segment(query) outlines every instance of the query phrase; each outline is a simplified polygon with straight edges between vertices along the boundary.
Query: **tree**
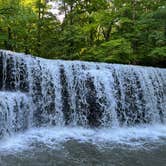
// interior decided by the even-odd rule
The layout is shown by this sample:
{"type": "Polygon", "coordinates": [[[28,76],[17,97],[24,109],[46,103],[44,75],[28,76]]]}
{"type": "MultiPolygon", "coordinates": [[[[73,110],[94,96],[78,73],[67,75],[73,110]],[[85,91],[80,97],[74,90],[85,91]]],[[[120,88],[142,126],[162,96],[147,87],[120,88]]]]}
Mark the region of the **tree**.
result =
{"type": "Polygon", "coordinates": [[[59,11],[64,14],[64,20],[59,21],[56,16],[49,11],[50,7],[47,0],[0,0],[0,48],[33,54],[41,57],[61,59],[74,59],[94,61],[100,61],[118,63],[136,64],[143,65],[149,65],[165,67],[165,62],[166,28],[166,3],[162,0],[124,0],[110,0],[112,1],[104,0],[53,0],[56,2],[60,2],[59,11]]]}

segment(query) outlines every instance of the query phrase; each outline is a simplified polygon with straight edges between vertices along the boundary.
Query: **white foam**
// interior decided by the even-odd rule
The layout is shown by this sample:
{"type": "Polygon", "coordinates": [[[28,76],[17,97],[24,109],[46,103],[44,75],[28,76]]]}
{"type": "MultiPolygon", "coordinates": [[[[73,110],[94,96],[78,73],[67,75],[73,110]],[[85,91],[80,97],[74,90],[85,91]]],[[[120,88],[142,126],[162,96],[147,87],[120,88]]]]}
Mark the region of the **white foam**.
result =
{"type": "Polygon", "coordinates": [[[104,145],[105,143],[108,144],[112,145],[112,146],[117,144],[134,146],[135,147],[139,147],[147,143],[163,142],[164,144],[166,141],[166,126],[162,125],[153,125],[155,126],[150,126],[132,127],[128,128],[100,129],[92,129],[78,128],[80,127],[74,128],[63,127],[41,128],[34,128],[24,133],[17,134],[5,139],[1,140],[0,145],[0,152],[15,152],[19,151],[28,150],[35,148],[36,143],[40,143],[43,144],[49,148],[55,148],[64,143],[70,140],[76,140],[79,142],[86,142],[91,143],[97,146],[104,145]]]}

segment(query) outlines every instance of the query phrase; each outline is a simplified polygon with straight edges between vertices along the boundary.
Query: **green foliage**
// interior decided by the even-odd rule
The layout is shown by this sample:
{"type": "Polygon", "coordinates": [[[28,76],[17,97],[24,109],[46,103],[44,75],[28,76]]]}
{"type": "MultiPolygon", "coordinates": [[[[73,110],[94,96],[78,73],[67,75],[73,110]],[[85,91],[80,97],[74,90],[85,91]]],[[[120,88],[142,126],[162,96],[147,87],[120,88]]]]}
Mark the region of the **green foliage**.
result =
{"type": "Polygon", "coordinates": [[[166,19],[166,3],[162,0],[138,0],[125,0],[127,1],[119,0],[110,1],[106,0],[54,0],[61,2],[60,8],[60,12],[64,14],[64,19],[61,23],[49,10],[50,6],[43,0],[0,0],[0,48],[13,50],[19,52],[23,52],[47,58],[62,59],[75,59],[91,61],[96,61],[118,63],[148,65],[166,67],[166,19]]]}
{"type": "Polygon", "coordinates": [[[131,58],[132,52],[131,43],[125,39],[124,38],[120,38],[120,39],[111,40],[108,42],[106,42],[101,45],[103,49],[104,51],[105,49],[105,54],[107,55],[105,59],[105,61],[109,62],[122,63],[131,63],[132,57],[131,58]]]}
{"type": "Polygon", "coordinates": [[[143,60],[144,64],[147,65],[153,65],[151,66],[155,65],[160,66],[166,65],[166,46],[162,46],[164,47],[157,47],[152,50],[149,55],[144,57],[143,60]]]}
{"type": "Polygon", "coordinates": [[[123,38],[118,38],[120,39],[111,40],[107,42],[104,42],[99,46],[92,48],[91,48],[88,50],[84,50],[80,58],[84,60],[93,60],[95,57],[95,61],[101,61],[115,63],[127,63],[127,64],[131,63],[133,59],[132,55],[132,51],[131,44],[130,42],[123,38]]]}

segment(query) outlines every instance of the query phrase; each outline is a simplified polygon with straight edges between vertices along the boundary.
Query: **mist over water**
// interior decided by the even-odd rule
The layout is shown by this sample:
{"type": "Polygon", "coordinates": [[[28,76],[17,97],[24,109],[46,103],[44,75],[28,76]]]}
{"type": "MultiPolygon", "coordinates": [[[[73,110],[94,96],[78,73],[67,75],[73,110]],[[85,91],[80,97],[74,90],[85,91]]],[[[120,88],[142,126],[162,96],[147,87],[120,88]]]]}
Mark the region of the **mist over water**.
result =
{"type": "Polygon", "coordinates": [[[20,54],[8,51],[1,50],[0,53],[0,150],[0,166],[11,165],[43,165],[47,166],[52,165],[89,165],[153,165],[164,165],[166,152],[166,69],[125,65],[98,63],[94,63],[75,61],[48,60],[39,58],[35,58],[29,55],[20,54]]]}
{"type": "Polygon", "coordinates": [[[3,139],[0,144],[1,147],[0,152],[17,152],[35,148],[36,144],[43,144],[47,147],[53,149],[62,148],[62,144],[70,140],[74,140],[78,142],[85,143],[89,143],[94,145],[99,148],[108,148],[112,149],[117,147],[117,145],[124,148],[127,147],[131,149],[140,148],[149,149],[154,148],[156,143],[165,143],[166,135],[166,127],[162,125],[158,125],[154,126],[143,126],[126,128],[114,129],[104,129],[106,128],[98,129],[87,129],[80,127],[73,127],[75,128],[67,127],[50,127],[34,128],[27,131],[23,133],[18,133],[9,137],[3,139]],[[152,144],[154,142],[154,146],[150,147],[144,145],[152,144]]]}

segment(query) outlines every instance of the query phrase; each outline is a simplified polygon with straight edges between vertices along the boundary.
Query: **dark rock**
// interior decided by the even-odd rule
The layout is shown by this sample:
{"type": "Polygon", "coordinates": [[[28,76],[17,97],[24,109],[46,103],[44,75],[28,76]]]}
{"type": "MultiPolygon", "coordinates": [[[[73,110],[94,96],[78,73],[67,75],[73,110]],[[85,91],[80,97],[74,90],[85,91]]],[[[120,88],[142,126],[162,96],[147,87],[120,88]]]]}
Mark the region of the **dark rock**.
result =
{"type": "Polygon", "coordinates": [[[60,78],[62,89],[61,93],[62,95],[62,110],[64,114],[65,122],[66,126],[68,124],[70,124],[71,120],[71,114],[70,103],[69,105],[70,101],[69,99],[68,84],[66,78],[65,69],[64,71],[64,66],[62,65],[60,69],[60,78]]]}

